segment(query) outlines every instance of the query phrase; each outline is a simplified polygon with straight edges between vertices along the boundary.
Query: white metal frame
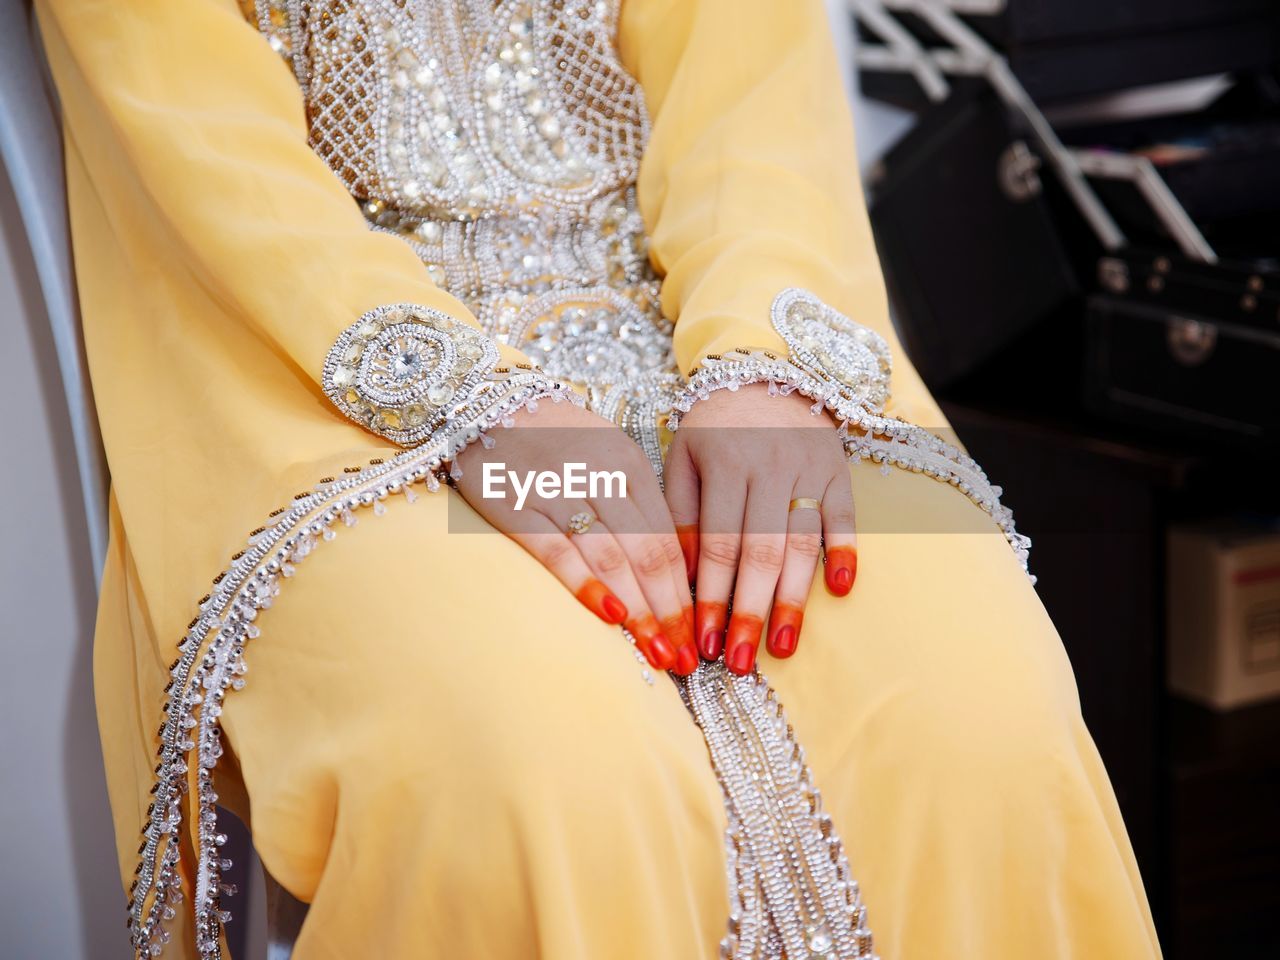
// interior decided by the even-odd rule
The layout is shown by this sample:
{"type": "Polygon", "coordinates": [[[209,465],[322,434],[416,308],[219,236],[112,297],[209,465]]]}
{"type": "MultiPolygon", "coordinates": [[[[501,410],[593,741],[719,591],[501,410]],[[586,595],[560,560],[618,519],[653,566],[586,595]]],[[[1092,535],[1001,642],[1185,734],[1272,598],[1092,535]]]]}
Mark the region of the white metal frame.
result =
{"type": "Polygon", "coordinates": [[[932,102],[942,102],[951,92],[946,76],[980,76],[986,79],[1004,103],[1024,119],[1038,145],[1105,250],[1114,251],[1127,245],[1127,238],[1089,183],[1088,177],[1124,180],[1133,183],[1187,258],[1214,263],[1217,255],[1147,158],[1067,148],[1011,70],[1007,61],[957,15],[964,13],[995,13],[1004,8],[1003,0],[848,0],[849,7],[858,20],[882,42],[858,45],[857,66],[868,70],[911,74],[932,102]],[[920,19],[950,46],[926,49],[897,19],[899,14],[912,14],[920,19]]]}

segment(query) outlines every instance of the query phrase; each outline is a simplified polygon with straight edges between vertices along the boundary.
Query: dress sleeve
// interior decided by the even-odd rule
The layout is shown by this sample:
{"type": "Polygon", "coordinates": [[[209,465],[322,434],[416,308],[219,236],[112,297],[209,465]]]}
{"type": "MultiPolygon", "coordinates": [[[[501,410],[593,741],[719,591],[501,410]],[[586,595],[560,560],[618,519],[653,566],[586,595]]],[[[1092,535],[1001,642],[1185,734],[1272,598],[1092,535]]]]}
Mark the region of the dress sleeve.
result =
{"type": "Polygon", "coordinates": [[[887,399],[888,357],[896,357],[894,412],[916,422],[942,424],[942,416],[913,369],[902,361],[860,187],[852,123],[823,0],[623,0],[619,42],[624,61],[643,86],[652,121],[652,135],[640,169],[638,200],[651,236],[651,258],[664,278],[663,309],[676,324],[675,345],[678,364],[696,388],[708,365],[759,347],[800,367],[803,375],[826,380],[828,390],[849,390],[832,375],[859,363],[883,365],[883,385],[863,384],[864,400],[887,399]],[[824,349],[804,350],[816,337],[824,349]],[[843,336],[856,334],[867,350],[843,336]]]}
{"type": "Polygon", "coordinates": [[[399,239],[372,231],[341,181],[309,147],[302,95],[289,67],[229,0],[37,0],[37,14],[63,109],[66,135],[83,159],[92,186],[134,264],[145,270],[151,250],[172,274],[165,282],[198,284],[354,421],[406,447],[492,423],[519,398],[562,389],[528,367],[523,355],[488,338],[464,305],[434,285],[412,250],[399,239]]]}

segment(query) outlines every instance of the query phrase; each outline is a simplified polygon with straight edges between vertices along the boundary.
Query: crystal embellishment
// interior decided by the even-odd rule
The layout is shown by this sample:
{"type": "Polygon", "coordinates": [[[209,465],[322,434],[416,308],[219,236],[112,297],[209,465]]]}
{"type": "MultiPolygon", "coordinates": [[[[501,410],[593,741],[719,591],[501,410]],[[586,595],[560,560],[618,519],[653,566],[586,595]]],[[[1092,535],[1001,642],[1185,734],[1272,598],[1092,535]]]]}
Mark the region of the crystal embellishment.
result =
{"type": "MultiPolygon", "coordinates": [[[[186,892],[201,960],[220,960],[225,888],[213,776],[220,754],[222,701],[245,685],[246,649],[262,633],[255,622],[313,551],[356,522],[361,508],[387,514],[390,494],[438,490],[455,453],[541,398],[576,398],[557,378],[581,386],[593,410],[619,423],[661,467],[660,423],[674,428],[693,403],[716,390],[767,381],[776,393],[799,392],[838,418],[848,455],[931,475],[955,485],[997,520],[1025,564],[1027,544],[978,465],[932,434],[885,414],[891,365],[884,340],[801,290],[785,290],[773,304],[772,321],[789,355],[748,348],[705,361],[685,382],[676,368],[635,194],[636,173],[650,129],[640,88],[617,59],[618,0],[255,0],[259,29],[292,66],[304,94],[312,146],[358,201],[372,228],[398,237],[416,252],[432,280],[466,303],[483,330],[430,309],[400,303],[370,311],[340,335],[323,366],[324,392],[354,422],[413,449],[317,487],[259,529],[218,578],[178,646],[158,744],[156,779],[130,902],[130,930],[138,957],[158,956],[186,892]],[[549,371],[498,368],[495,340],[519,349],[549,371]],[[189,844],[197,862],[182,863],[189,844]]],[[[863,896],[781,706],[762,676],[735,678],[719,663],[705,663],[677,685],[707,744],[725,798],[730,909],[722,956],[731,960],[850,960],[874,956],[863,896]]]]}
{"type": "Polygon", "coordinates": [[[785,359],[764,348],[743,347],[723,355],[707,356],[691,374],[687,384],[675,400],[668,421],[669,430],[678,430],[682,417],[699,401],[722,389],[734,390],[751,383],[769,383],[771,393],[797,393],[814,401],[813,413],[829,412],[839,423],[839,433],[851,462],[867,459],[881,464],[886,474],[892,466],[925,474],[955,486],[992,518],[1004,534],[1023,568],[1027,569],[1031,540],[1016,531],[1012,512],[1000,502],[1001,489],[991,483],[980,466],[957,447],[925,429],[886,414],[891,368],[888,344],[872,330],[839,313],[806,290],[790,288],[778,294],[771,307],[771,322],[790,350],[785,359]]]}
{"type": "MultiPolygon", "coordinates": [[[[660,314],[658,277],[649,261],[647,235],[636,203],[635,181],[650,127],[641,89],[619,60],[616,44],[618,0],[257,0],[258,27],[291,64],[304,90],[311,145],[349,189],[374,229],[399,237],[417,253],[432,280],[463,302],[489,336],[526,354],[554,376],[582,388],[595,412],[619,424],[661,468],[661,425],[682,383],[671,347],[671,323],[660,314]]],[[[377,417],[359,409],[361,421],[387,435],[405,426],[403,414],[377,417]]],[[[339,387],[356,379],[354,370],[336,372],[339,387]]],[[[443,400],[447,388],[437,388],[429,397],[443,400]]]]}
{"type": "Polygon", "coordinates": [[[344,331],[333,345],[324,366],[321,381],[327,395],[342,412],[356,422],[404,446],[414,446],[457,417],[459,406],[482,389],[498,364],[497,346],[482,332],[439,311],[410,304],[396,304],[377,308],[367,313],[344,331]]]}

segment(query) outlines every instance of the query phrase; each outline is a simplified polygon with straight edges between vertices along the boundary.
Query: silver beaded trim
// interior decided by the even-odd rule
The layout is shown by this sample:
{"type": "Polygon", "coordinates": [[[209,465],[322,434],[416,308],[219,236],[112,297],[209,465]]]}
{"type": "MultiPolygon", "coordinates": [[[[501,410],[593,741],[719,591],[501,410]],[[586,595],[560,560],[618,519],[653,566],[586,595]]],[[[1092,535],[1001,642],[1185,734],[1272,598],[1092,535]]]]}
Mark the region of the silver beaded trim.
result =
{"type": "Polygon", "coordinates": [[[313,491],[301,495],[271,523],[255,532],[224,573],[220,574],[178,646],[178,657],[171,666],[153,788],[129,902],[131,941],[137,957],[158,957],[171,937],[164,924],[173,919],[184,898],[180,867],[184,805],[195,805],[197,855],[194,912],[197,947],[201,960],[221,960],[220,933],[230,915],[223,907],[221,898],[234,892],[220,877],[232,864],[218,852],[227,837],[218,831],[214,771],[222,751],[219,719],[226,694],[244,687],[246,645],[261,634],[254,620],[280,594],[280,585],[318,545],[334,538],[337,520],[354,526],[356,511],[367,506],[382,514],[386,498],[398,493],[413,501],[418,483],[434,491],[445,463],[470,442],[489,440],[485,431],[515,423],[511,416],[520,409],[536,410],[539,399],[582,401],[570,390],[541,375],[507,374],[473,411],[476,418],[465,425],[451,424],[419,447],[340,478],[323,480],[313,491]],[[195,798],[186,799],[194,786],[195,798]]]}
{"type": "MultiPolygon", "coordinates": [[[[194,912],[197,951],[202,960],[222,960],[221,928],[231,918],[223,900],[236,892],[220,878],[233,864],[219,852],[228,837],[218,830],[214,771],[222,754],[220,718],[227,694],[245,686],[247,644],[261,636],[257,615],[277,602],[282,584],[315,549],[336,537],[338,522],[351,528],[364,507],[382,515],[388,497],[402,495],[412,504],[419,484],[438,491],[450,444],[442,440],[321,484],[300,497],[269,526],[258,529],[202,602],[171,666],[153,790],[129,906],[131,938],[137,958],[158,957],[171,937],[166,927],[184,900],[180,865],[185,804],[194,804],[197,822],[194,912]],[[194,799],[190,798],[194,757],[194,799]]],[[[704,736],[725,797],[729,827],[726,844],[731,896],[729,928],[720,952],[733,960],[781,960],[792,957],[849,960],[872,957],[872,941],[858,887],[780,704],[762,676],[739,678],[719,663],[703,663],[692,676],[675,681],[704,736]]],[[[513,425],[510,413],[522,406],[535,410],[544,386],[533,380],[486,427],[513,425]]],[[[554,391],[551,399],[575,398],[569,391],[554,391]]]]}
{"type": "Polygon", "coordinates": [[[852,463],[865,458],[881,464],[885,473],[893,466],[925,474],[955,486],[994,520],[1004,534],[1023,569],[1027,571],[1031,540],[1016,531],[1012,512],[999,501],[1003,489],[991,483],[980,466],[958,448],[920,427],[883,413],[889,394],[890,352],[880,335],[840,314],[807,291],[791,287],[777,295],[770,311],[773,325],[790,349],[787,360],[762,348],[741,348],[725,355],[710,355],[692,373],[685,389],[674,402],[667,428],[674,431],[695,403],[724,388],[733,391],[752,383],[768,383],[770,395],[800,394],[814,401],[813,414],[829,411],[839,422],[838,431],[852,463]]]}
{"type": "Polygon", "coordinates": [[[726,842],[730,914],[728,932],[719,949],[723,960],[863,960],[874,960],[873,941],[859,887],[830,818],[822,809],[820,796],[781,704],[761,674],[737,677],[720,662],[702,663],[691,676],[677,680],[683,697],[705,737],[725,797],[728,826],[726,842]]]}

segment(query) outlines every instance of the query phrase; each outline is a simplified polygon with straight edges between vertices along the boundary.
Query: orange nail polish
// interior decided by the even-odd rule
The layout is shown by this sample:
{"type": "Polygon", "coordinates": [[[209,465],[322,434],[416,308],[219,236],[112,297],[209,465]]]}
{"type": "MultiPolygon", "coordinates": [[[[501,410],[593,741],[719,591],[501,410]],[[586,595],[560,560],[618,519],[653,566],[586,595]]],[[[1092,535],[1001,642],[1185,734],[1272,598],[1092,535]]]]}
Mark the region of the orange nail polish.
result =
{"type": "Polygon", "coordinates": [[[677,614],[666,618],[661,622],[660,627],[664,635],[678,648],[687,644],[692,646],[694,642],[693,625],[686,609],[677,614]]]}
{"type": "Polygon", "coordinates": [[[857,566],[857,549],[852,547],[834,547],[827,550],[826,557],[825,579],[829,591],[838,596],[844,596],[848,594],[856,578],[857,566]]]}
{"type": "Polygon", "coordinates": [[[580,602],[607,623],[613,625],[622,623],[626,620],[627,612],[625,605],[613,595],[601,581],[592,578],[586,582],[576,595],[580,602]]]}
{"type": "Polygon", "coordinates": [[[692,643],[687,643],[678,647],[676,655],[675,672],[680,675],[685,676],[692,674],[697,667],[699,662],[698,655],[692,643]]]}
{"type": "Polygon", "coordinates": [[[734,614],[730,621],[726,641],[726,664],[731,672],[741,675],[749,674],[754,664],[763,626],[761,618],[746,614],[734,614]]]}
{"type": "Polygon", "coordinates": [[[676,527],[677,537],[683,553],[689,582],[694,583],[696,575],[699,551],[699,538],[698,527],[695,523],[691,525],[680,525],[676,527]]]}
{"type": "Polygon", "coordinates": [[[625,605],[617,598],[611,594],[606,594],[602,601],[602,607],[606,616],[607,622],[614,624],[620,624],[626,620],[628,612],[625,605]]]}
{"type": "Polygon", "coordinates": [[[727,603],[715,601],[697,601],[695,615],[698,650],[705,659],[714,660],[718,658],[723,650],[725,630],[728,613],[727,603]]]}
{"type": "Polygon", "coordinates": [[[660,670],[670,670],[675,664],[676,657],[669,643],[664,636],[659,635],[649,640],[647,656],[652,666],[660,670]]]}
{"type": "Polygon", "coordinates": [[[635,639],[637,647],[654,668],[661,670],[669,670],[675,665],[675,652],[669,641],[663,634],[655,618],[650,613],[626,623],[627,628],[635,639]]]}
{"type": "Polygon", "coordinates": [[[766,648],[773,657],[784,658],[791,656],[795,651],[803,618],[803,609],[795,605],[775,603],[771,614],[766,648]]]}

